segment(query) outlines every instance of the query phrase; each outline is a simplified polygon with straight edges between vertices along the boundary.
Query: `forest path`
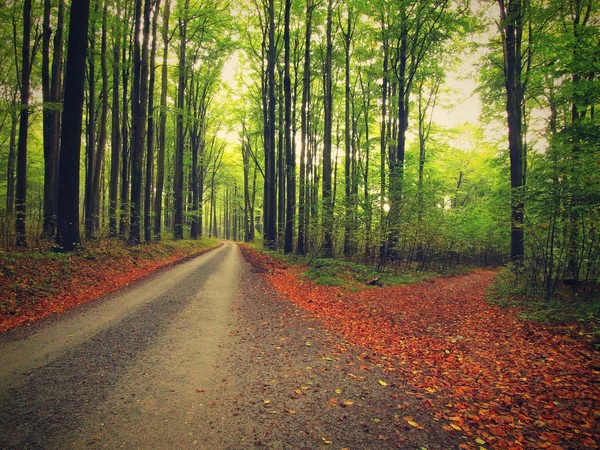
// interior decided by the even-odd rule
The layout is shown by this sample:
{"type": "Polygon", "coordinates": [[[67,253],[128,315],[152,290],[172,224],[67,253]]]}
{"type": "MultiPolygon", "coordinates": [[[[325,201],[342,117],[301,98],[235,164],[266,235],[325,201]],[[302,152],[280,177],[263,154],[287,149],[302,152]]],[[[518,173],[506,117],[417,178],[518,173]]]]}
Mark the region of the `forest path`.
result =
{"type": "Polygon", "coordinates": [[[333,443],[332,448],[457,448],[462,439],[442,431],[431,412],[406,393],[409,388],[398,382],[388,385],[379,381],[387,377],[380,366],[356,357],[360,351],[327,331],[313,315],[289,302],[281,302],[265,280],[246,264],[236,246],[229,243],[193,260],[161,272],[143,282],[32,329],[9,333],[0,338],[0,448],[179,448],[236,449],[263,446],[267,448],[319,448],[333,443]],[[400,416],[412,418],[420,427],[409,426],[400,416]]]}

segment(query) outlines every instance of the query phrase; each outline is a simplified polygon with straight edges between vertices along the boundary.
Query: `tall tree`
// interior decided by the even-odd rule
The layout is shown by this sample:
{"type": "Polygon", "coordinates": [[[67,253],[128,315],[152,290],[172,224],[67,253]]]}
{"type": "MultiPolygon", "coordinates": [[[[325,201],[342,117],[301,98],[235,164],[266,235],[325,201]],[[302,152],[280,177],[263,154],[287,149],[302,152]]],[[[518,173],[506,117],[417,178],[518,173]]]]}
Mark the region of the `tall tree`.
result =
{"type": "Polygon", "coordinates": [[[159,130],[158,144],[157,165],[156,182],[155,203],[154,207],[155,215],[154,233],[156,238],[160,240],[162,227],[162,214],[165,162],[166,130],[166,124],[167,116],[166,112],[168,87],[168,64],[169,32],[170,6],[170,0],[165,0],[163,11],[162,31],[163,49],[163,53],[161,73],[161,92],[160,107],[159,130]]]}
{"type": "MultiPolygon", "coordinates": [[[[121,143],[120,114],[121,116],[119,95],[120,91],[120,65],[121,43],[121,35],[122,25],[117,19],[113,26],[113,47],[112,70],[112,110],[111,133],[111,163],[109,193],[109,237],[116,237],[118,233],[117,227],[119,175],[121,143]]],[[[118,14],[117,18],[121,19],[121,0],[117,0],[116,7],[118,14]]]]}
{"type": "Polygon", "coordinates": [[[306,248],[306,236],[307,210],[306,205],[308,201],[306,159],[307,161],[309,133],[311,74],[311,55],[312,23],[313,13],[315,6],[313,0],[307,0],[306,7],[305,32],[304,58],[301,109],[301,150],[300,159],[299,182],[298,221],[297,252],[300,254],[305,254],[306,248]]]}
{"type": "Polygon", "coordinates": [[[183,232],[184,218],[183,213],[184,207],[183,203],[184,155],[184,117],[186,74],[186,55],[189,0],[185,0],[179,19],[180,37],[178,77],[177,111],[176,120],[175,168],[174,171],[174,205],[175,209],[174,230],[174,237],[177,239],[183,239],[183,232]]]}
{"type": "Polygon", "coordinates": [[[290,24],[291,0],[285,0],[284,23],[284,106],[285,110],[284,129],[284,143],[286,158],[286,189],[287,193],[286,202],[284,252],[290,254],[293,250],[293,241],[295,222],[295,212],[296,190],[295,173],[296,171],[294,147],[292,141],[292,117],[291,113],[292,107],[292,98],[290,72],[290,24]]]}
{"type": "Polygon", "coordinates": [[[57,233],[56,242],[59,247],[65,251],[73,250],[81,243],[79,229],[79,181],[81,137],[85,75],[85,66],[88,38],[89,0],[74,0],[71,6],[65,80],[65,94],[62,124],[58,188],[57,233]]]}
{"type": "Polygon", "coordinates": [[[524,20],[524,12],[529,0],[497,0],[500,11],[500,22],[504,59],[504,81],[506,92],[506,107],[508,127],[508,142],[510,161],[511,199],[511,262],[518,266],[522,266],[524,257],[524,195],[523,190],[524,184],[522,114],[522,109],[524,97],[524,88],[522,76],[522,44],[524,20]]]}
{"type": "Polygon", "coordinates": [[[135,14],[134,57],[132,108],[133,140],[132,164],[129,243],[135,245],[141,242],[141,232],[140,228],[142,204],[142,172],[144,149],[144,141],[147,112],[148,92],[148,53],[150,26],[152,7],[151,0],[144,0],[143,15],[142,14],[142,0],[137,0],[135,14]],[[142,39],[140,43],[140,31],[142,39]]]}
{"type": "Polygon", "coordinates": [[[334,217],[333,210],[331,153],[332,143],[333,103],[332,62],[333,43],[332,32],[333,0],[328,0],[326,26],[326,52],[323,70],[324,85],[323,88],[324,126],[323,147],[323,185],[322,189],[323,195],[323,229],[324,237],[323,250],[326,257],[333,257],[333,221],[334,217]]]}
{"type": "Polygon", "coordinates": [[[152,21],[152,43],[149,66],[150,75],[148,101],[148,114],[146,154],[145,190],[144,197],[144,240],[149,243],[152,239],[152,198],[153,182],[154,160],[154,134],[155,130],[154,121],[154,100],[156,61],[157,40],[158,18],[159,14],[160,0],[156,0],[154,5],[155,11],[152,21]]]}
{"type": "Polygon", "coordinates": [[[269,248],[275,248],[277,239],[277,225],[276,218],[277,214],[276,203],[277,197],[275,155],[276,151],[275,140],[276,105],[275,84],[276,47],[275,26],[275,11],[274,0],[268,0],[267,16],[268,24],[268,40],[267,63],[266,78],[267,100],[267,111],[265,129],[265,140],[264,144],[265,160],[264,199],[263,203],[264,215],[264,239],[265,245],[269,248]]]}
{"type": "Polygon", "coordinates": [[[16,242],[17,246],[27,246],[26,231],[27,169],[27,148],[29,121],[30,76],[31,66],[31,51],[30,47],[31,37],[31,0],[24,0],[23,9],[23,34],[21,76],[21,89],[19,135],[17,154],[16,191],[15,205],[16,215],[15,229],[16,231],[16,242]]]}
{"type": "Polygon", "coordinates": [[[52,62],[50,65],[50,43],[52,35],[52,31],[50,18],[52,9],[51,0],[45,0],[44,4],[42,70],[42,87],[44,106],[43,118],[44,158],[44,212],[43,233],[45,237],[53,238],[56,232],[57,182],[58,163],[60,139],[60,118],[59,105],[62,86],[63,45],[64,11],[64,0],[59,0],[58,7],[56,28],[54,33],[52,62]]]}

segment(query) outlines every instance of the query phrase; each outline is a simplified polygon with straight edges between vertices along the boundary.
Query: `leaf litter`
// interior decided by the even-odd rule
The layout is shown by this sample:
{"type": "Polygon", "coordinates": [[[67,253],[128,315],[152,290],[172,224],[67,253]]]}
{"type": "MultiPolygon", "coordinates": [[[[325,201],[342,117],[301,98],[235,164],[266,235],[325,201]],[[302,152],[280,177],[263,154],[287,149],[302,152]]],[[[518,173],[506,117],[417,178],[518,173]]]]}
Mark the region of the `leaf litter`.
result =
{"type": "MultiPolygon", "coordinates": [[[[542,449],[597,448],[600,443],[600,375],[589,363],[590,348],[587,343],[572,337],[553,326],[529,322],[519,318],[514,312],[491,305],[486,301],[485,292],[497,272],[481,270],[455,277],[438,279],[416,285],[365,289],[353,292],[337,287],[316,285],[301,277],[302,268],[288,267],[281,261],[243,245],[243,253],[250,262],[264,271],[268,280],[278,291],[282,300],[290,301],[310,312],[345,341],[367,350],[362,356],[369,363],[383,364],[390,379],[378,381],[383,387],[397,379],[415,389],[418,397],[448,433],[459,433],[475,440],[459,445],[465,449],[488,445],[493,448],[538,448],[542,449]]],[[[420,425],[410,417],[406,420],[412,426],[420,425]]]]}

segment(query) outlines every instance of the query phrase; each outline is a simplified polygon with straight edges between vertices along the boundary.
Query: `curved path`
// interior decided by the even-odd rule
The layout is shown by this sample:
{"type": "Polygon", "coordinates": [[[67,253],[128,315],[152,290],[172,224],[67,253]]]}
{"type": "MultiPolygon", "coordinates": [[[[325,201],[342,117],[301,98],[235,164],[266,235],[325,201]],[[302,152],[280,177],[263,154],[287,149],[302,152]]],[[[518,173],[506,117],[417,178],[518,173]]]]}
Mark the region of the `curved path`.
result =
{"type": "Polygon", "coordinates": [[[55,319],[30,328],[13,331],[0,337],[0,448],[120,448],[167,449],[178,448],[233,449],[263,447],[270,448],[320,448],[334,443],[331,448],[456,448],[460,441],[439,430],[432,416],[406,394],[408,387],[397,385],[384,387],[377,381],[386,376],[377,366],[357,366],[353,354],[358,351],[331,335],[305,311],[278,299],[263,279],[244,262],[236,245],[230,243],[183,264],[161,271],[142,282],[55,319]],[[401,415],[415,417],[427,430],[399,425],[398,407],[402,406],[401,415]]]}

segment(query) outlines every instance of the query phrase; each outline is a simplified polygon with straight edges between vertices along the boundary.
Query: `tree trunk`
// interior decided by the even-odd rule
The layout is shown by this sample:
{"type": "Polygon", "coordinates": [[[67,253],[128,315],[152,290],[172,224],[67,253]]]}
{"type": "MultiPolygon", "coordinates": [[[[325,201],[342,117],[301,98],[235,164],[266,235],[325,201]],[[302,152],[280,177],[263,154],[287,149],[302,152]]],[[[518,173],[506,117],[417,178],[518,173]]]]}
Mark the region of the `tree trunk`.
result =
{"type": "Polygon", "coordinates": [[[92,203],[93,227],[96,232],[100,227],[100,195],[102,188],[102,183],[104,160],[107,136],[107,121],[109,105],[108,98],[108,79],[107,56],[107,19],[108,9],[105,1],[102,23],[101,57],[102,90],[101,94],[102,102],[100,124],[100,130],[97,149],[95,157],[92,190],[92,203]]]}
{"type": "Polygon", "coordinates": [[[310,73],[310,46],[312,30],[312,13],[314,8],[311,0],[307,0],[306,11],[306,28],[303,75],[303,85],[301,107],[301,144],[300,167],[299,192],[298,209],[298,225],[297,252],[303,255],[306,251],[305,234],[306,236],[306,217],[307,211],[306,206],[308,195],[307,196],[306,167],[306,163],[309,134],[308,125],[309,121],[310,87],[311,78],[310,73]]]}
{"type": "Polygon", "coordinates": [[[95,0],[94,12],[90,18],[89,47],[87,62],[88,64],[88,90],[87,113],[86,147],[85,168],[84,209],[84,221],[85,235],[86,239],[91,239],[94,233],[93,200],[93,180],[94,174],[96,131],[96,91],[95,62],[96,52],[95,48],[96,38],[96,19],[100,0],[95,0]]]}
{"type": "Polygon", "coordinates": [[[274,0],[268,0],[268,43],[267,66],[268,111],[266,128],[265,157],[265,189],[264,193],[265,225],[264,241],[267,248],[275,248],[277,237],[277,211],[276,207],[277,191],[275,172],[275,132],[276,110],[275,81],[276,48],[275,37],[275,19],[274,0]]]}
{"type": "Polygon", "coordinates": [[[176,136],[175,157],[174,188],[175,224],[174,225],[174,237],[177,239],[183,239],[183,181],[184,175],[183,171],[184,153],[184,117],[183,112],[185,96],[186,66],[186,48],[187,14],[189,6],[189,0],[186,0],[184,8],[184,18],[179,20],[180,32],[179,67],[178,88],[177,111],[176,136]]]}
{"type": "MultiPolygon", "coordinates": [[[[109,190],[109,236],[115,238],[118,232],[117,227],[118,219],[117,217],[118,199],[119,167],[121,143],[120,116],[119,91],[120,79],[119,80],[120,72],[119,68],[120,58],[120,44],[121,36],[120,34],[121,26],[120,22],[114,25],[113,59],[112,66],[113,71],[112,104],[111,157],[111,172],[109,190]]],[[[118,0],[116,6],[118,17],[120,20],[121,8],[121,2],[118,0]]],[[[124,160],[123,164],[127,163],[124,160]]]]}
{"type": "Polygon", "coordinates": [[[285,0],[285,7],[284,32],[284,103],[285,112],[284,127],[285,150],[287,167],[286,174],[286,186],[287,196],[286,201],[285,224],[284,253],[290,253],[293,251],[293,240],[295,221],[296,182],[295,181],[295,155],[291,131],[292,122],[291,118],[292,102],[290,71],[290,20],[291,0],[285,0]]]}
{"type": "Polygon", "coordinates": [[[522,266],[524,258],[524,239],[523,228],[524,210],[523,189],[524,185],[523,172],[522,112],[521,108],[523,100],[523,89],[521,77],[522,65],[521,48],[523,20],[520,0],[508,0],[508,5],[502,0],[498,0],[501,23],[503,30],[505,84],[506,92],[506,106],[508,126],[508,139],[510,162],[511,192],[511,261],[518,267],[522,266]]]}
{"type": "MultiPolygon", "coordinates": [[[[148,88],[148,51],[150,27],[150,18],[152,9],[150,0],[144,0],[143,17],[142,42],[140,46],[139,39],[134,39],[134,62],[132,108],[133,138],[131,191],[130,214],[130,227],[129,244],[136,245],[141,242],[141,232],[140,227],[142,203],[142,172],[144,149],[144,139],[147,114],[148,88]]],[[[136,8],[135,37],[139,36],[140,29],[142,22],[141,0],[136,0],[136,8]]]]}
{"type": "Polygon", "coordinates": [[[88,38],[89,0],[80,0],[72,3],[70,14],[69,33],[65,80],[65,94],[62,124],[58,185],[57,235],[56,240],[57,245],[65,251],[73,250],[80,244],[79,221],[79,189],[80,155],[85,75],[85,66],[88,38]]]}
{"type": "Polygon", "coordinates": [[[21,90],[19,136],[17,152],[16,195],[15,201],[16,211],[16,220],[15,224],[16,238],[16,246],[27,246],[26,231],[26,207],[27,185],[27,149],[30,87],[30,44],[31,22],[31,0],[24,0],[23,13],[23,36],[21,74],[21,90]]]}
{"type": "Polygon", "coordinates": [[[146,181],[144,199],[144,238],[145,242],[151,242],[152,238],[152,206],[153,171],[154,155],[154,100],[155,78],[155,70],[157,39],[157,23],[160,0],[157,0],[154,6],[155,10],[152,22],[152,44],[149,67],[150,72],[150,76],[148,98],[148,109],[147,142],[146,169],[145,177],[146,181]]]}
{"type": "Polygon", "coordinates": [[[55,35],[53,43],[53,53],[52,64],[50,68],[50,41],[52,32],[50,22],[51,0],[44,0],[44,22],[42,75],[44,110],[43,114],[44,162],[44,209],[43,236],[47,238],[53,238],[56,233],[57,182],[59,139],[59,121],[60,115],[57,107],[60,100],[62,65],[64,6],[63,0],[58,1],[58,15],[55,35]]]}
{"type": "MultiPolygon", "coordinates": [[[[128,225],[129,209],[130,158],[130,148],[131,137],[128,126],[129,81],[130,73],[128,68],[131,60],[131,56],[133,40],[133,30],[127,32],[129,28],[125,25],[125,33],[123,33],[122,66],[122,77],[123,81],[122,100],[122,111],[121,118],[122,122],[121,129],[122,142],[121,173],[121,197],[120,212],[119,233],[122,239],[126,238],[128,225]]],[[[124,24],[128,24],[131,19],[130,10],[127,9],[129,2],[125,2],[126,11],[125,14],[124,24]]]]}
{"type": "Polygon", "coordinates": [[[332,90],[332,21],[333,9],[332,0],[328,1],[326,32],[326,58],[324,66],[324,117],[323,172],[323,226],[324,238],[323,251],[325,257],[333,257],[333,212],[332,189],[332,168],[331,164],[333,101],[332,90]]]}
{"type": "Polygon", "coordinates": [[[166,117],[166,111],[168,84],[168,65],[169,29],[170,7],[170,0],[165,1],[164,9],[162,35],[163,43],[163,57],[161,77],[161,90],[160,111],[159,128],[156,181],[155,203],[154,207],[155,215],[154,233],[156,239],[160,240],[161,236],[162,212],[162,201],[164,185],[165,167],[166,117]]]}

